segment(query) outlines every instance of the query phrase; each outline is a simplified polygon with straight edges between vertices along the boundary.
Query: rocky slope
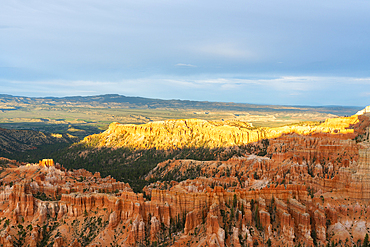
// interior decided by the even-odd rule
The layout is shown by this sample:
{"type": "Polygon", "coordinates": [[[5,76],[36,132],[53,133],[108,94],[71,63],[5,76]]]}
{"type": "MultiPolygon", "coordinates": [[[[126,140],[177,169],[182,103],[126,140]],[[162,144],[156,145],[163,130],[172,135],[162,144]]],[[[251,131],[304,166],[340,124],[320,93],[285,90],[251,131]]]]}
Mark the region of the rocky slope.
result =
{"type": "Polygon", "coordinates": [[[357,115],[369,114],[370,112],[370,106],[365,107],[363,110],[358,111],[356,114],[357,115]]]}
{"type": "Polygon", "coordinates": [[[37,146],[48,144],[63,143],[72,143],[77,141],[79,139],[69,134],[47,134],[40,132],[29,130],[11,130],[0,128],[0,154],[11,153],[17,151],[17,152],[22,151],[28,150],[37,149],[37,146]]]}
{"type": "Polygon", "coordinates": [[[167,149],[191,147],[204,147],[211,148],[237,146],[265,139],[275,138],[283,134],[294,133],[307,135],[313,133],[346,134],[355,133],[351,126],[359,122],[359,116],[355,116],[330,119],[319,125],[293,125],[275,128],[254,128],[243,122],[214,122],[196,119],[178,120],[173,120],[154,122],[142,125],[130,125],[126,124],[112,123],[105,132],[86,137],[81,143],[91,147],[129,147],[139,149],[146,149],[150,148],[163,149],[167,149]]]}
{"type": "MultiPolygon", "coordinates": [[[[117,181],[111,177],[101,178],[99,173],[93,174],[85,170],[68,170],[50,160],[41,161],[37,164],[21,164],[17,166],[0,168],[0,243],[4,246],[117,246],[295,246],[314,246],[330,244],[344,246],[359,244],[369,232],[370,216],[368,205],[370,198],[370,162],[369,117],[365,115],[329,120],[318,126],[299,126],[286,128],[302,131],[282,131],[270,139],[252,143],[243,142],[238,155],[225,161],[169,160],[158,164],[146,177],[152,183],[144,188],[143,193],[134,193],[128,184],[117,181]],[[264,148],[265,157],[254,155],[264,148]]],[[[204,136],[217,139],[212,143],[218,143],[226,134],[218,140],[210,127],[204,136]]],[[[109,145],[113,138],[107,134],[96,140],[105,140],[104,145],[109,145]]],[[[241,134],[248,131],[238,127],[241,134]]],[[[134,126],[115,126],[135,129],[134,126]]],[[[213,125],[213,129],[226,127],[213,125]]],[[[171,133],[161,128],[162,133],[171,133]]],[[[180,131],[175,136],[183,136],[180,131]]],[[[100,141],[93,144],[100,146],[100,141]]],[[[178,124],[185,125],[185,121],[178,124]]]]}
{"type": "Polygon", "coordinates": [[[140,192],[144,186],[149,184],[141,179],[159,163],[169,159],[192,159],[204,161],[215,160],[226,160],[235,155],[241,155],[246,152],[253,153],[257,155],[265,155],[268,142],[261,142],[266,144],[256,145],[249,142],[272,137],[276,137],[286,133],[296,132],[301,133],[334,133],[339,136],[346,132],[354,136],[354,127],[362,116],[355,116],[347,118],[330,119],[323,123],[307,123],[276,128],[253,128],[248,123],[235,121],[214,122],[194,119],[186,120],[175,120],[158,122],[142,125],[125,125],[116,123],[112,124],[108,130],[101,134],[89,136],[79,143],[50,157],[64,164],[67,168],[76,169],[84,168],[94,172],[98,171],[105,176],[113,174],[117,180],[130,183],[134,191],[140,192]]]}
{"type": "Polygon", "coordinates": [[[0,157],[0,167],[4,168],[11,167],[16,167],[20,165],[22,164],[20,163],[15,160],[8,159],[3,157],[0,157]]]}

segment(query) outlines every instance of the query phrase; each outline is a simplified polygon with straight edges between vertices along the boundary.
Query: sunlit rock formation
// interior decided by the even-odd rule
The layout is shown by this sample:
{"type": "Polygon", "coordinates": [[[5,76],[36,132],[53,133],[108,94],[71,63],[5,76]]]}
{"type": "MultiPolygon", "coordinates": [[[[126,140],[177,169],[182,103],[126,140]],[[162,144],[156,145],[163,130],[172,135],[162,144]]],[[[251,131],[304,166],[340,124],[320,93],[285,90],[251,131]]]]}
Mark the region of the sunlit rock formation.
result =
{"type": "Polygon", "coordinates": [[[361,115],[365,114],[370,113],[370,105],[364,108],[364,109],[357,112],[356,115],[361,115]]]}
{"type": "Polygon", "coordinates": [[[112,123],[106,131],[102,133],[89,136],[84,139],[82,143],[89,146],[98,147],[129,147],[143,149],[150,148],[165,149],[191,147],[198,147],[202,146],[211,148],[243,145],[263,139],[275,138],[288,133],[306,134],[315,133],[344,134],[353,134],[354,130],[350,127],[358,122],[358,116],[352,116],[326,120],[325,122],[319,125],[294,125],[275,128],[253,128],[242,122],[238,124],[232,125],[222,122],[214,122],[195,119],[162,121],[139,125],[112,123]]]}
{"type": "Polygon", "coordinates": [[[368,134],[369,118],[365,115],[329,120],[317,126],[293,126],[260,131],[213,124],[204,121],[188,120],[152,124],[147,126],[130,126],[114,124],[105,133],[87,138],[83,141],[90,145],[129,145],[142,148],[154,142],[157,148],[168,148],[167,143],[172,137],[180,147],[191,139],[181,139],[193,132],[194,144],[211,139],[207,145],[219,145],[223,143],[247,145],[250,137],[256,134],[256,141],[270,137],[268,141],[262,140],[244,148],[245,152],[226,161],[169,160],[160,163],[144,177],[149,181],[155,181],[144,188],[143,193],[134,193],[128,184],[117,181],[111,177],[101,178],[99,173],[93,174],[85,170],[68,170],[51,160],[43,160],[36,164],[3,165],[0,175],[0,244],[7,246],[21,246],[27,244],[34,246],[45,244],[56,246],[147,246],[164,244],[168,246],[311,246],[335,244],[352,246],[361,243],[369,232],[367,227],[370,223],[369,199],[370,153],[368,134]],[[255,155],[252,146],[266,145],[265,157],[255,155]],[[171,124],[174,128],[164,128],[171,124]],[[204,131],[202,136],[195,134],[204,131]]]}

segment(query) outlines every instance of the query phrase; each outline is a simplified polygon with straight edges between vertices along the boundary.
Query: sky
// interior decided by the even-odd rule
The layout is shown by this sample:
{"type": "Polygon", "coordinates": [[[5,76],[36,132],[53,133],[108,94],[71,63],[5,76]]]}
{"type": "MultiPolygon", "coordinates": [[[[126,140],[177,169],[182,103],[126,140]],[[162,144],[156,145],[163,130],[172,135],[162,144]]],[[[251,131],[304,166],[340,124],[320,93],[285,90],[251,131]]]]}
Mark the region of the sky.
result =
{"type": "Polygon", "coordinates": [[[8,0],[0,2],[0,94],[41,97],[52,96],[97,95],[114,93],[129,96],[137,96],[153,98],[289,105],[334,105],[365,106],[370,104],[370,0],[278,0],[231,0],[227,1],[209,0],[129,0],[52,0],[8,0]]]}

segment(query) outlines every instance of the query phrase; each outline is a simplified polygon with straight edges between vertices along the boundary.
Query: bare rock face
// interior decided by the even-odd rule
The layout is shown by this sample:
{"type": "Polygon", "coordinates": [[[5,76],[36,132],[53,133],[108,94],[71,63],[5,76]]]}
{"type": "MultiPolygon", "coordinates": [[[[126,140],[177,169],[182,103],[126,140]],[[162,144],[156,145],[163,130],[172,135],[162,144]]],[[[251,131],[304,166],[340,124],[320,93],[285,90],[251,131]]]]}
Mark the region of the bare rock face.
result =
{"type": "Polygon", "coordinates": [[[242,145],[261,140],[265,138],[275,138],[285,134],[291,133],[308,134],[318,132],[347,134],[354,133],[354,130],[348,128],[351,124],[355,124],[359,121],[356,115],[352,117],[329,119],[319,126],[296,126],[294,125],[268,129],[262,128],[256,130],[248,127],[234,126],[228,125],[222,122],[215,123],[208,121],[195,119],[179,120],[172,120],[153,122],[142,125],[136,125],[112,123],[105,132],[87,137],[81,142],[88,145],[92,143],[96,144],[100,147],[104,146],[111,147],[153,148],[162,149],[169,149],[175,147],[181,148],[186,147],[198,147],[201,145],[211,148],[238,145],[242,145]]]}
{"type": "Polygon", "coordinates": [[[109,219],[109,228],[113,229],[118,225],[119,221],[119,216],[116,211],[114,211],[110,214],[109,219]]]}
{"type": "Polygon", "coordinates": [[[81,243],[79,242],[78,241],[76,238],[70,246],[71,247],[81,247],[81,243]]]}
{"type": "Polygon", "coordinates": [[[54,241],[53,247],[62,247],[64,244],[64,242],[62,237],[58,237],[55,239],[55,243],[54,241]]]}
{"type": "Polygon", "coordinates": [[[241,245],[239,239],[239,228],[234,227],[233,229],[233,233],[232,238],[233,246],[237,247],[241,247],[241,245]]]}
{"type": "Polygon", "coordinates": [[[313,245],[313,240],[311,236],[311,231],[310,216],[307,212],[307,208],[296,200],[294,199],[290,199],[289,202],[289,210],[295,222],[295,223],[298,227],[297,235],[300,235],[305,241],[307,243],[310,245],[313,245]]]}
{"type": "Polygon", "coordinates": [[[325,214],[321,208],[315,210],[313,220],[314,218],[314,226],[317,237],[317,242],[322,245],[324,245],[326,242],[326,231],[327,233],[326,224],[326,218],[325,214]]]}
{"type": "Polygon", "coordinates": [[[209,246],[221,246],[221,247],[225,246],[225,233],[224,229],[221,228],[219,224],[219,216],[218,218],[219,212],[219,206],[216,204],[212,204],[212,205],[208,214],[206,223],[207,227],[207,234],[208,242],[209,246]]]}
{"type": "Polygon", "coordinates": [[[365,107],[364,109],[357,112],[356,115],[361,115],[370,113],[370,106],[365,107]]]}
{"type": "Polygon", "coordinates": [[[276,217],[277,222],[281,227],[282,232],[281,237],[279,240],[288,246],[294,246],[295,233],[294,228],[294,224],[295,226],[293,219],[291,215],[288,211],[288,205],[281,200],[277,199],[273,199],[275,200],[276,208],[276,213],[277,219],[276,217]]]}
{"type": "Polygon", "coordinates": [[[39,161],[39,166],[43,166],[43,167],[45,166],[50,167],[55,165],[53,159],[44,159],[39,161]]]}
{"type": "Polygon", "coordinates": [[[130,229],[128,240],[129,244],[133,245],[137,242],[141,242],[144,240],[145,234],[145,224],[142,218],[138,216],[132,223],[131,230],[130,229]]]}
{"type": "Polygon", "coordinates": [[[152,242],[157,241],[157,235],[160,229],[160,223],[158,219],[154,216],[151,219],[150,223],[151,223],[150,233],[151,239],[152,242]]]}
{"type": "MultiPolygon", "coordinates": [[[[244,155],[224,161],[171,160],[158,164],[146,177],[160,180],[145,187],[144,194],[133,192],[128,184],[118,182],[112,177],[101,178],[99,173],[93,174],[85,170],[68,171],[48,160],[33,164],[4,167],[1,171],[0,204],[0,244],[11,247],[25,232],[25,236],[19,240],[36,247],[42,240],[53,246],[146,246],[164,244],[171,246],[264,246],[268,242],[275,246],[302,246],[325,245],[332,242],[353,245],[365,238],[370,221],[370,211],[367,206],[370,199],[370,148],[366,141],[360,141],[357,137],[366,133],[366,116],[362,116],[329,120],[319,126],[286,128],[269,132],[275,138],[269,139],[264,158],[248,151],[244,155]],[[173,174],[177,181],[161,181],[166,174],[173,174]],[[190,171],[199,172],[191,179],[185,178],[190,171]],[[299,133],[290,133],[293,129],[299,133]]],[[[157,139],[158,144],[165,145],[169,138],[178,138],[178,143],[182,142],[183,131],[208,129],[199,140],[212,139],[214,134],[211,123],[184,120],[151,125],[152,129],[147,126],[113,126],[105,133],[107,146],[119,141],[112,138],[128,130],[150,136],[165,133],[163,139],[157,139]],[[179,128],[170,136],[163,126],[179,128]],[[187,125],[187,129],[178,127],[187,125]]],[[[236,143],[244,142],[245,135],[257,140],[268,132],[253,137],[254,130],[240,130],[228,136],[229,127],[221,125],[222,129],[214,128],[221,133],[214,143],[221,139],[226,142],[234,138],[236,143]]],[[[126,139],[134,142],[131,131],[126,139]]]]}
{"type": "Polygon", "coordinates": [[[245,216],[243,218],[243,223],[247,225],[251,225],[252,221],[252,216],[251,205],[249,201],[246,206],[245,212],[245,216]]]}
{"type": "Polygon", "coordinates": [[[201,218],[201,213],[198,211],[190,211],[186,216],[186,220],[185,224],[184,233],[187,234],[197,226],[201,223],[202,219],[201,218]]]}
{"type": "Polygon", "coordinates": [[[15,246],[13,244],[13,238],[9,233],[9,229],[6,229],[4,233],[3,231],[0,236],[0,244],[1,244],[5,247],[11,247],[15,246]]]}

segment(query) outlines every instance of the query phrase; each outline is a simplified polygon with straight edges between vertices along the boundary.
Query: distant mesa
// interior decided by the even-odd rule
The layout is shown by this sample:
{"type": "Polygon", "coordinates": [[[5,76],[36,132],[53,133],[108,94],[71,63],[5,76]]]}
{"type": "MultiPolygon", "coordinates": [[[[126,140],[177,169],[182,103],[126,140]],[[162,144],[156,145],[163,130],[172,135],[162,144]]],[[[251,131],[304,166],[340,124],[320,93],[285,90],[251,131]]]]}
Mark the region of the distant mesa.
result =
{"type": "Polygon", "coordinates": [[[355,130],[351,127],[359,122],[359,116],[355,115],[354,116],[328,119],[323,123],[319,124],[301,124],[272,128],[253,128],[249,123],[238,121],[210,121],[195,119],[185,119],[151,122],[146,124],[140,125],[112,123],[107,130],[102,133],[85,137],[81,144],[93,147],[124,147],[142,149],[148,149],[153,148],[166,150],[174,147],[181,148],[197,148],[201,147],[212,148],[229,147],[234,146],[243,145],[265,139],[275,138],[287,133],[308,134],[318,133],[337,134],[353,134],[355,130]]]}
{"type": "Polygon", "coordinates": [[[184,100],[168,100],[137,97],[132,97],[115,94],[111,94],[90,96],[54,97],[46,97],[42,98],[30,97],[23,97],[0,94],[0,97],[3,102],[3,106],[0,105],[0,108],[4,110],[9,110],[6,108],[17,108],[24,107],[25,104],[29,106],[33,105],[37,105],[79,107],[94,107],[113,108],[160,109],[166,109],[170,108],[175,109],[188,109],[217,110],[237,111],[272,112],[305,112],[310,111],[314,112],[327,113],[338,115],[351,115],[358,111],[359,107],[333,106],[321,106],[317,107],[301,106],[262,105],[243,103],[221,102],[196,101],[184,100]]]}

